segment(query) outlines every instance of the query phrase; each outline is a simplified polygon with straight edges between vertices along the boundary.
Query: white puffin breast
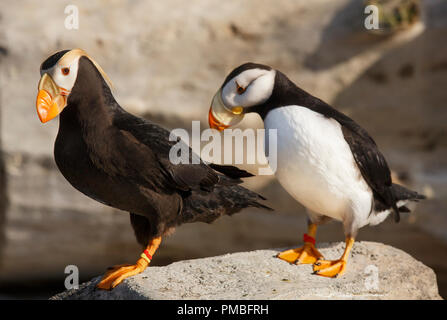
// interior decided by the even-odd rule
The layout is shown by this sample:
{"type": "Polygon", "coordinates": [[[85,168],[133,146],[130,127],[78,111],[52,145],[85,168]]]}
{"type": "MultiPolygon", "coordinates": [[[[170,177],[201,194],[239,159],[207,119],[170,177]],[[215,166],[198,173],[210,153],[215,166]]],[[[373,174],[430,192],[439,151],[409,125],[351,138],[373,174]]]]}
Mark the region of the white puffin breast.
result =
{"type": "MultiPolygon", "coordinates": [[[[263,121],[268,135],[268,129],[277,129],[277,169],[275,175],[281,184],[296,200],[309,209],[317,213],[339,220],[354,219],[357,223],[362,225],[366,224],[371,208],[372,200],[372,192],[361,175],[348,144],[344,139],[340,124],[336,120],[326,117],[307,108],[299,106],[286,106],[271,110],[263,121]]],[[[268,137],[264,140],[268,143],[268,137]]]]}

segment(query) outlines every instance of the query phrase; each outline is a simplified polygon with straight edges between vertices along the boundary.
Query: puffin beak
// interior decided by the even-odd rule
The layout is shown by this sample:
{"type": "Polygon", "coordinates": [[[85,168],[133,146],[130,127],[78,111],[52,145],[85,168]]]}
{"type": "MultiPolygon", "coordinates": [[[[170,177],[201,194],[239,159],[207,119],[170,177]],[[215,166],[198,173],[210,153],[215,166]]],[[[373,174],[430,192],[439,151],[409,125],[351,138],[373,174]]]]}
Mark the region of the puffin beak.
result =
{"type": "Polygon", "coordinates": [[[216,129],[221,131],[240,122],[244,116],[244,108],[240,106],[234,107],[230,109],[226,107],[221,98],[222,93],[220,89],[213,98],[209,112],[208,119],[210,128],[216,129]]]}
{"type": "Polygon", "coordinates": [[[36,107],[39,118],[42,123],[47,122],[56,117],[63,109],[66,105],[67,96],[69,92],[66,90],[57,86],[51,77],[46,72],[41,78],[38,85],[38,92],[36,102],[36,107]]]}

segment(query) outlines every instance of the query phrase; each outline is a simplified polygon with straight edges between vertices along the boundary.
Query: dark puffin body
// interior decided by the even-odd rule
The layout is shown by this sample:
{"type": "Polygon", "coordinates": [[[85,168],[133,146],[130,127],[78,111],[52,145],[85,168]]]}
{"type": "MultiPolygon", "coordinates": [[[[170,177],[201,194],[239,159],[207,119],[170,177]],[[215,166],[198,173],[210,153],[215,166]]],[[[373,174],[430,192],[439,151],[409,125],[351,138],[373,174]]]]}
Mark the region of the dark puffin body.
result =
{"type": "MultiPolygon", "coordinates": [[[[231,166],[208,165],[204,163],[189,165],[185,164],[173,165],[169,159],[169,151],[176,141],[169,141],[169,132],[150,121],[139,118],[128,113],[119,106],[106,83],[99,72],[88,58],[80,57],[78,75],[64,110],[60,113],[60,124],[54,150],[55,160],[62,174],[74,187],[86,195],[107,205],[130,212],[131,222],[138,241],[145,247],[151,239],[164,235],[170,229],[184,223],[200,221],[209,223],[223,215],[231,215],[247,207],[256,207],[272,210],[258,202],[263,197],[238,185],[241,177],[251,176],[251,174],[231,166]]],[[[47,59],[44,64],[50,64],[47,59]]]]}
{"type": "MultiPolygon", "coordinates": [[[[405,212],[410,211],[405,207],[398,208],[396,203],[400,200],[410,200],[417,201],[426,197],[415,192],[407,189],[399,185],[392,183],[390,170],[384,157],[371,136],[353,120],[324,102],[298,87],[285,75],[281,72],[276,70],[274,87],[270,98],[263,104],[247,108],[246,113],[257,112],[263,120],[271,110],[285,106],[296,105],[304,107],[321,114],[328,118],[336,120],[341,126],[344,138],[348,144],[358,167],[364,179],[372,190],[374,197],[374,210],[378,212],[390,209],[394,211],[394,218],[397,223],[400,219],[399,212],[405,212]]],[[[249,69],[256,68],[271,70],[270,67],[258,64],[248,63],[237,67],[226,79],[223,86],[235,76],[241,72],[249,69]]]]}

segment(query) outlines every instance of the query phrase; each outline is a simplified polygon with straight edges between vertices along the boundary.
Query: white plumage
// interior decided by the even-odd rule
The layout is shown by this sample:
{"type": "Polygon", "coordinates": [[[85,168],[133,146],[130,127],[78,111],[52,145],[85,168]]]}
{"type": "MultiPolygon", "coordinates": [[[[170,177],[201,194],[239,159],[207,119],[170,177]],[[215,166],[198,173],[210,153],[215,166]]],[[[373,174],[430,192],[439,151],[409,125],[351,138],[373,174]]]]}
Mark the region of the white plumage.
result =
{"type": "Polygon", "coordinates": [[[226,84],[222,89],[222,99],[226,106],[233,107],[239,106],[248,107],[265,102],[270,96],[273,89],[276,72],[274,70],[252,69],[244,72],[237,76],[237,79],[233,79],[226,84]],[[237,84],[245,89],[244,94],[238,94],[237,91],[237,84]]]}
{"type": "Polygon", "coordinates": [[[349,146],[343,136],[340,124],[336,120],[326,117],[307,108],[299,106],[284,106],[270,111],[264,120],[265,129],[277,129],[278,136],[277,141],[277,166],[276,177],[283,187],[288,191],[290,195],[315,214],[327,216],[344,223],[348,231],[355,232],[359,228],[371,222],[375,224],[383,220],[389,214],[388,210],[378,215],[370,214],[373,207],[373,193],[363,178],[356,164],[349,146]]]}

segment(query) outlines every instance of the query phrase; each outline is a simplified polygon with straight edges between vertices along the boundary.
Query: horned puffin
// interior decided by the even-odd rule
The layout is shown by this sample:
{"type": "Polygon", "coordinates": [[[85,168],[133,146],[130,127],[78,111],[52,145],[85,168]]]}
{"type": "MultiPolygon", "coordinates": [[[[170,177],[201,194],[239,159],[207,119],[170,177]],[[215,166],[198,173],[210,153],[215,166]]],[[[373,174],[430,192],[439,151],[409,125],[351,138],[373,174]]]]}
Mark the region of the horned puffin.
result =
{"type": "MultiPolygon", "coordinates": [[[[304,246],[279,253],[277,257],[290,263],[301,264],[313,264],[314,274],[329,277],[336,277],[344,273],[349,255],[358,231],[362,226],[379,224],[392,212],[396,223],[400,220],[399,212],[410,211],[405,205],[410,200],[417,201],[426,197],[392,182],[390,170],[384,157],[373,140],[365,130],[349,117],[298,87],[283,73],[268,66],[254,63],[246,63],[236,68],[228,75],[212,101],[208,116],[210,128],[223,130],[240,122],[246,113],[256,113],[261,116],[267,135],[270,129],[277,129],[277,159],[275,176],[286,191],[308,210],[308,231],[303,237],[304,246]],[[342,221],[346,238],[345,250],[340,259],[333,261],[325,260],[315,246],[316,226],[330,220],[342,221]]],[[[269,149],[267,136],[264,148],[269,149]]]]}
{"type": "MultiPolygon", "coordinates": [[[[250,173],[231,166],[222,166],[198,161],[174,165],[168,157],[172,145],[184,142],[169,140],[170,132],[150,121],[135,116],[125,111],[115,100],[109,86],[109,79],[99,64],[81,49],[59,51],[48,58],[41,64],[36,105],[39,118],[44,123],[59,115],[60,123],[54,149],[55,161],[61,173],[72,186],[84,194],[104,204],[130,213],[130,221],[138,241],[144,249],[140,257],[134,265],[121,265],[111,268],[96,286],[101,289],[112,289],[126,278],[141,272],[148,266],[164,235],[183,223],[204,222],[210,223],[221,216],[234,214],[249,206],[272,210],[259,202],[263,197],[239,185],[244,177],[250,177],[250,173]]],[[[189,149],[191,157],[199,157],[189,149]]]]}

